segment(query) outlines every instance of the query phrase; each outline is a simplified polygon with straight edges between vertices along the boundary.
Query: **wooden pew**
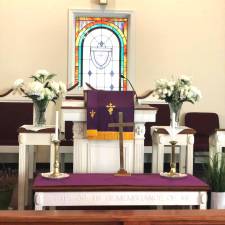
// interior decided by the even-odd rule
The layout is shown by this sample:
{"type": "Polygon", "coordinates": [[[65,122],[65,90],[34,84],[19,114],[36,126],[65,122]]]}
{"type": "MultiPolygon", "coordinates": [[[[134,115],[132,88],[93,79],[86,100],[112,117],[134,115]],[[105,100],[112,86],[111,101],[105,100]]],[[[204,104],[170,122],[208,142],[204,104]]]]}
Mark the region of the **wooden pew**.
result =
{"type": "Polygon", "coordinates": [[[38,224],[47,225],[58,225],[56,224],[65,225],[188,225],[192,224],[197,225],[219,225],[225,224],[225,210],[201,210],[203,211],[195,210],[157,210],[159,211],[151,210],[92,210],[87,211],[83,210],[65,210],[61,211],[41,211],[37,212],[33,211],[0,211],[0,225],[40,225],[38,224]]]}

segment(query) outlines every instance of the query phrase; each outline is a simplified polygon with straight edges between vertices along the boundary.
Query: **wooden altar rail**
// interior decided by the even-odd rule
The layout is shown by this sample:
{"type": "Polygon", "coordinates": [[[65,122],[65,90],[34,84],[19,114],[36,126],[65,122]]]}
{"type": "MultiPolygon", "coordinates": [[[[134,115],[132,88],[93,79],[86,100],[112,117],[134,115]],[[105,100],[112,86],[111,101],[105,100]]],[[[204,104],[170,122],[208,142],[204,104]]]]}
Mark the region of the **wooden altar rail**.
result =
{"type": "Polygon", "coordinates": [[[192,224],[197,225],[220,225],[225,224],[225,210],[156,210],[100,210],[96,211],[92,210],[86,211],[88,210],[64,210],[62,211],[0,211],[0,225],[41,225],[87,225],[188,225],[192,224]]]}

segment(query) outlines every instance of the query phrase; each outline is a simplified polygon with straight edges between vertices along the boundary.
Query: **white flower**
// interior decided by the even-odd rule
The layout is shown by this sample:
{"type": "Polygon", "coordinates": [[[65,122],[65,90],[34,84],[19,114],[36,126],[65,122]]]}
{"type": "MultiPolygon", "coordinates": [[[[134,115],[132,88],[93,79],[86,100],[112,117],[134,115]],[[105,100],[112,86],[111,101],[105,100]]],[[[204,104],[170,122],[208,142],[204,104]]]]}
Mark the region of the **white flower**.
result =
{"type": "Polygon", "coordinates": [[[43,91],[44,98],[50,101],[54,99],[56,97],[55,93],[48,88],[44,88],[43,91]]]}
{"type": "Polygon", "coordinates": [[[194,86],[193,85],[190,89],[191,92],[194,99],[197,101],[202,97],[201,92],[199,89],[194,86]]]}
{"type": "Polygon", "coordinates": [[[168,81],[167,84],[170,88],[174,88],[172,87],[176,84],[175,83],[174,81],[168,81]]]}
{"type": "Polygon", "coordinates": [[[171,96],[172,92],[172,91],[169,90],[167,93],[168,96],[171,96]]]}
{"type": "Polygon", "coordinates": [[[63,82],[59,81],[60,82],[51,81],[49,82],[49,86],[56,94],[57,95],[64,95],[67,91],[66,86],[63,82]]]}
{"type": "Polygon", "coordinates": [[[60,86],[58,82],[54,81],[50,81],[49,83],[49,87],[58,95],[60,92],[60,86]]]}
{"type": "Polygon", "coordinates": [[[167,89],[163,89],[163,94],[166,95],[167,93],[167,89]]]}
{"type": "Polygon", "coordinates": [[[23,86],[24,82],[24,80],[22,79],[19,79],[15,80],[15,81],[13,85],[13,89],[15,89],[13,90],[21,88],[23,86]]]}
{"type": "Polygon", "coordinates": [[[37,81],[32,82],[28,83],[26,88],[25,91],[28,96],[36,95],[37,96],[41,96],[42,91],[43,93],[44,86],[43,84],[37,81]]]}

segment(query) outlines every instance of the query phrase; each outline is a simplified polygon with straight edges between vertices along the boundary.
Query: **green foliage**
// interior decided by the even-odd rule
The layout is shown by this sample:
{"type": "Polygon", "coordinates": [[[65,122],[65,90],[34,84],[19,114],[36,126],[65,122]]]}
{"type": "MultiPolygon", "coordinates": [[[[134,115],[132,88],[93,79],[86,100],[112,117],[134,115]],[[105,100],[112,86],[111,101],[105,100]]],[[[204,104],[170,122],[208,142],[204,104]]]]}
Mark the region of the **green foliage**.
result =
{"type": "Polygon", "coordinates": [[[225,156],[222,154],[216,153],[213,157],[209,159],[207,171],[206,169],[206,177],[208,182],[211,187],[211,191],[214,192],[225,192],[225,156]]]}
{"type": "Polygon", "coordinates": [[[37,76],[38,75],[32,75],[30,78],[34,79],[34,81],[37,81],[43,84],[47,82],[47,81],[52,79],[52,78],[56,76],[56,74],[50,74],[46,76],[46,75],[41,73],[37,76]]]}
{"type": "Polygon", "coordinates": [[[9,168],[6,168],[4,164],[1,165],[0,174],[0,210],[4,210],[8,209],[11,199],[13,191],[18,179],[18,176],[16,171],[9,168]]]}
{"type": "Polygon", "coordinates": [[[7,210],[9,206],[11,200],[12,192],[14,190],[10,189],[9,190],[5,189],[7,190],[0,190],[0,210],[7,210]]]}

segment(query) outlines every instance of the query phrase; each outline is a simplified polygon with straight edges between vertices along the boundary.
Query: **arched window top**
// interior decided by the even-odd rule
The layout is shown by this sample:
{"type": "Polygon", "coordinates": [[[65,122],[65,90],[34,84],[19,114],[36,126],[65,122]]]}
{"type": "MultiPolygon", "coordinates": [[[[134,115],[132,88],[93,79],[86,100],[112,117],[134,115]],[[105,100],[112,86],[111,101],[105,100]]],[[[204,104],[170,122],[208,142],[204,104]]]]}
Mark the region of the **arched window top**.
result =
{"type": "Polygon", "coordinates": [[[91,60],[95,67],[102,70],[102,69],[106,69],[110,62],[118,58],[120,56],[119,55],[115,53],[119,53],[120,43],[118,37],[110,30],[103,28],[100,30],[101,29],[97,29],[93,28],[87,35],[83,41],[82,46],[83,44],[83,59],[86,60],[88,59],[90,54],[90,56],[91,60]]]}
{"type": "Polygon", "coordinates": [[[74,83],[79,82],[79,87],[86,88],[86,82],[98,89],[111,90],[127,90],[127,84],[126,80],[122,79],[121,76],[127,77],[127,32],[128,18],[90,17],[80,17],[76,17],[75,32],[75,58],[74,83]]]}

